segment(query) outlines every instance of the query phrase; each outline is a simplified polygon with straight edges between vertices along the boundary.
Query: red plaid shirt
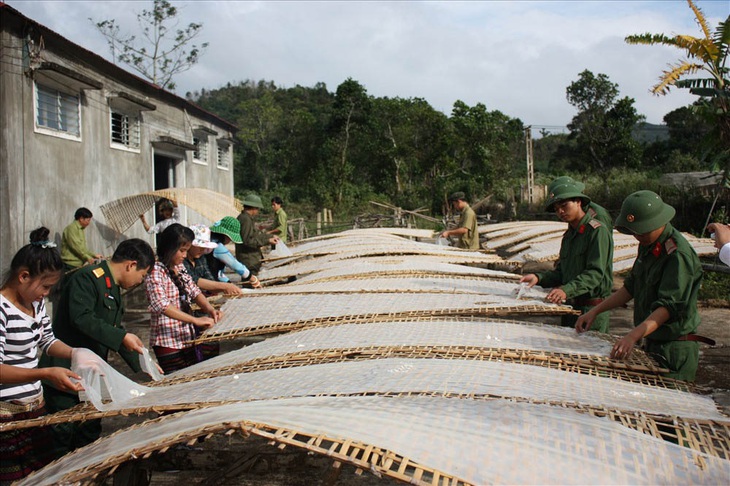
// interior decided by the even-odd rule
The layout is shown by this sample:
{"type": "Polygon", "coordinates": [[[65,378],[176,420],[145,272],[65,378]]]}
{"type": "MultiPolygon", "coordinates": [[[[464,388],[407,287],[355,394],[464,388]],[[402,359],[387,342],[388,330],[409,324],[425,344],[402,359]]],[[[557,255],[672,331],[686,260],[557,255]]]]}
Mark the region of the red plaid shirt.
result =
{"type": "MultiPolygon", "coordinates": [[[[156,262],[145,278],[146,292],[149,302],[149,310],[151,314],[150,345],[179,349],[186,347],[185,343],[195,339],[195,328],[193,324],[180,321],[166,316],[163,312],[170,306],[180,309],[180,294],[179,290],[171,278],[168,270],[161,262],[156,262]]],[[[201,293],[182,264],[175,268],[182,281],[190,303],[201,293]]]]}

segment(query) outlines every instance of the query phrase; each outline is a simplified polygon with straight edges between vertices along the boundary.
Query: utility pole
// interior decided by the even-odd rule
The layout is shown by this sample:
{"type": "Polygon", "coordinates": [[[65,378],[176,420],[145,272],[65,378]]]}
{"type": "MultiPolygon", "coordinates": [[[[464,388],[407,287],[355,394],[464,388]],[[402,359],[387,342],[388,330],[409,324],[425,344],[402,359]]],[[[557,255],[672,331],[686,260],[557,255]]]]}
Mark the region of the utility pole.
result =
{"type": "Polygon", "coordinates": [[[531,134],[531,126],[527,126],[525,129],[526,157],[527,169],[527,181],[528,203],[531,207],[534,201],[534,167],[533,146],[533,142],[531,134]]]}

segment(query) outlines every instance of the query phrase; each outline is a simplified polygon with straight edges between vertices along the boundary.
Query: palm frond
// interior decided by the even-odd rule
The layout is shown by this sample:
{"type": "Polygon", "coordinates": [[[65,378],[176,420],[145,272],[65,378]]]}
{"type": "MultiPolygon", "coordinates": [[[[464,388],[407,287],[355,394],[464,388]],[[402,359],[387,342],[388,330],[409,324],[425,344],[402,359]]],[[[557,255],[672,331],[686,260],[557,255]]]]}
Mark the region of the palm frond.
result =
{"type": "Polygon", "coordinates": [[[625,42],[629,44],[637,44],[650,45],[659,44],[671,46],[676,46],[676,41],[674,37],[670,37],[660,34],[645,33],[641,34],[630,35],[625,38],[625,42]]]}
{"type": "Polygon", "coordinates": [[[695,37],[687,35],[677,35],[675,38],[676,42],[675,46],[685,49],[689,57],[699,58],[706,62],[713,62],[717,59],[719,52],[717,45],[710,39],[699,39],[695,37]]]}
{"type": "Polygon", "coordinates": [[[659,78],[660,82],[651,89],[652,93],[658,95],[666,95],[669,91],[671,86],[676,85],[682,75],[696,72],[704,67],[700,65],[686,62],[682,62],[674,66],[670,65],[670,70],[663,71],[663,75],[659,78]]]}
{"type": "Polygon", "coordinates": [[[690,7],[693,11],[695,15],[697,23],[701,28],[707,40],[711,40],[711,32],[705,17],[700,8],[696,6],[692,0],[687,0],[690,7]]]}

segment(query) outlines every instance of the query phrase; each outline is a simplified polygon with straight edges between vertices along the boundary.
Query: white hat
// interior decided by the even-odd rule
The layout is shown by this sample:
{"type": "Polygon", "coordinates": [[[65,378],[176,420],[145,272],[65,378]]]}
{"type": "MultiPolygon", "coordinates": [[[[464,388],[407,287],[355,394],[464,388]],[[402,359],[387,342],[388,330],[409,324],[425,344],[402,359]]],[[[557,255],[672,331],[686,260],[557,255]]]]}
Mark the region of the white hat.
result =
{"type": "Polygon", "coordinates": [[[195,224],[188,227],[194,232],[195,238],[192,243],[193,246],[199,247],[207,249],[213,249],[217,247],[217,243],[211,241],[211,233],[209,228],[204,224],[195,224]]]}

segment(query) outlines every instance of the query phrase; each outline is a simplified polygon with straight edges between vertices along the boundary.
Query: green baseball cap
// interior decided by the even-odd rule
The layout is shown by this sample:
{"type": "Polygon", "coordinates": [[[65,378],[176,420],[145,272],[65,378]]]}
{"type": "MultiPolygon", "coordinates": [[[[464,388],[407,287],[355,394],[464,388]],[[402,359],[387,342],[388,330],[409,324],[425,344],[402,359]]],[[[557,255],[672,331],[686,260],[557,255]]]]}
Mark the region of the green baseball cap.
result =
{"type": "Polygon", "coordinates": [[[552,212],[556,203],[569,199],[580,198],[586,205],[590,203],[590,198],[582,193],[580,189],[574,184],[564,183],[555,185],[549,193],[545,206],[546,211],[552,212]]]}
{"type": "Polygon", "coordinates": [[[258,195],[254,194],[249,194],[244,197],[242,202],[245,207],[251,207],[261,209],[264,207],[261,199],[258,195]]]}
{"type": "Polygon", "coordinates": [[[674,216],[676,212],[674,208],[664,202],[658,194],[648,190],[641,190],[631,194],[623,201],[621,211],[615,223],[615,228],[620,232],[626,234],[635,234],[639,235],[649,233],[667,224],[674,216]]]}
{"type": "Polygon", "coordinates": [[[242,240],[240,234],[240,223],[235,217],[227,216],[216,222],[210,227],[211,233],[219,233],[228,236],[235,244],[241,244],[242,240]]]}
{"type": "Polygon", "coordinates": [[[464,192],[458,191],[460,192],[455,192],[451,194],[448,198],[448,201],[451,202],[459,200],[463,200],[466,201],[466,197],[464,192]]]}
{"type": "Polygon", "coordinates": [[[549,193],[553,192],[553,189],[559,185],[565,184],[569,184],[573,185],[581,192],[585,190],[585,184],[579,181],[574,180],[571,176],[560,176],[551,182],[548,186],[547,192],[549,193]]]}

